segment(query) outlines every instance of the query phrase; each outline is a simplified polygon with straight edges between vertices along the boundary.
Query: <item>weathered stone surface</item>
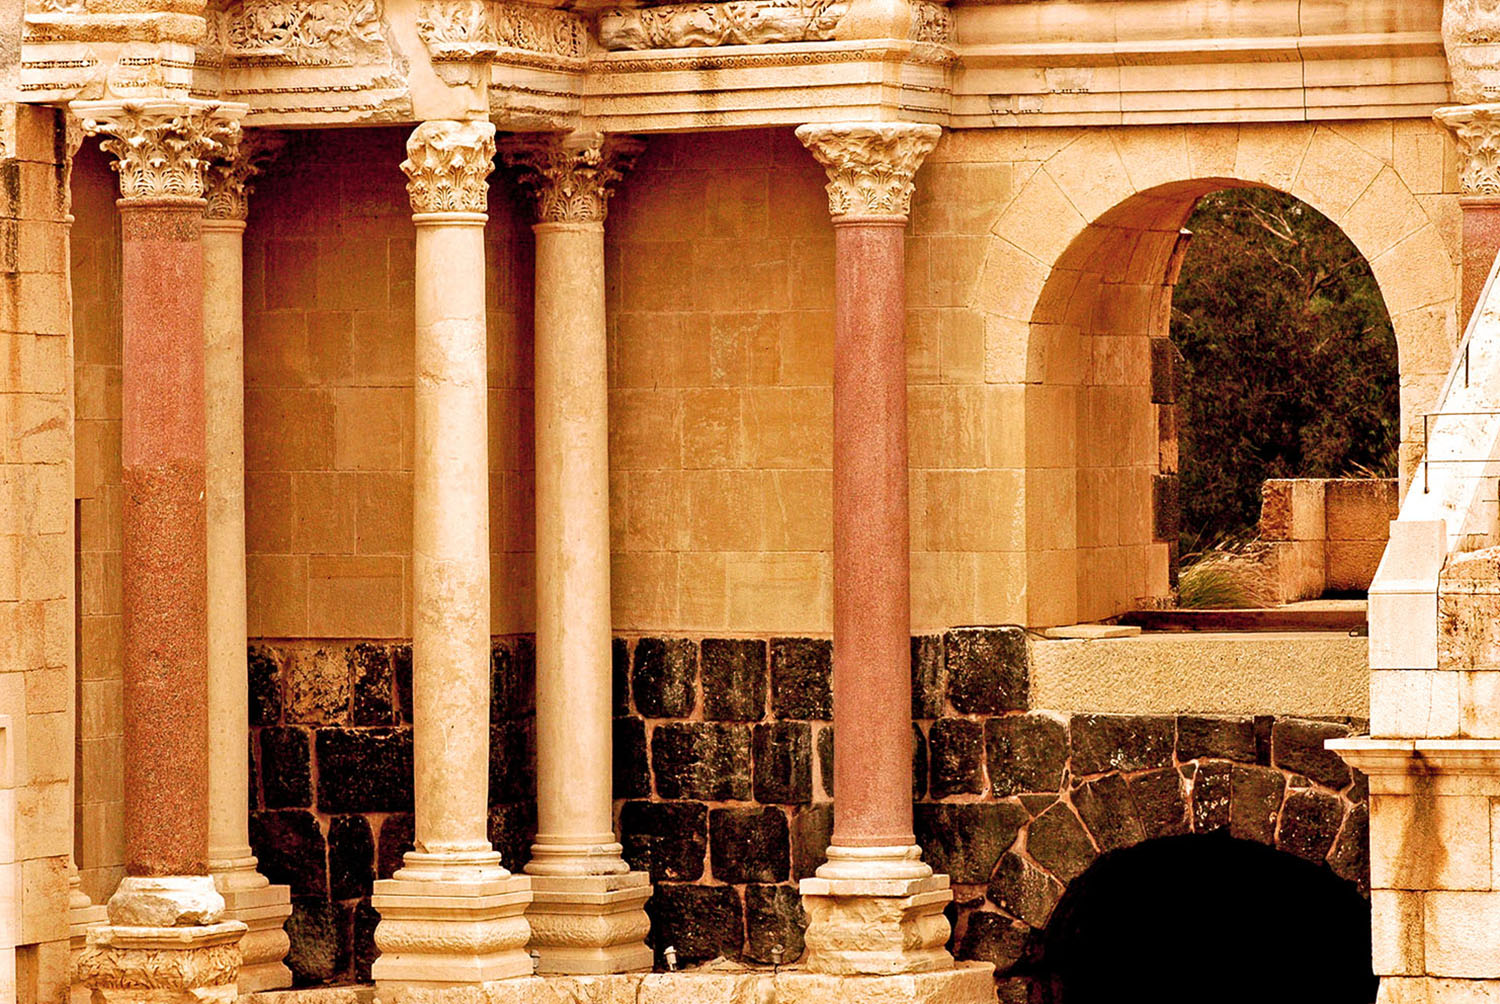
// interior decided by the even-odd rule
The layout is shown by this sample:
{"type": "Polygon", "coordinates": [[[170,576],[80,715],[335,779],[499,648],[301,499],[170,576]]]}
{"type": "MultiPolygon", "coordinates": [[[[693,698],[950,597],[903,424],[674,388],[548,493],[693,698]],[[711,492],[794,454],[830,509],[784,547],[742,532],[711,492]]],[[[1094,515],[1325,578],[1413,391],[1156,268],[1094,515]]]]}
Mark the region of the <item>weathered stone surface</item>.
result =
{"type": "Polygon", "coordinates": [[[1001,854],[1013,844],[1017,834],[1029,817],[1019,805],[1007,802],[975,803],[920,803],[915,806],[915,827],[918,844],[922,847],[924,860],[937,872],[948,874],[954,884],[981,884],[989,881],[995,864],[1001,854]]]}
{"type": "Polygon", "coordinates": [[[615,717],[623,717],[630,714],[630,702],[629,687],[630,665],[628,642],[623,638],[616,637],[611,639],[612,687],[612,712],[615,717]]]}
{"type": "Polygon", "coordinates": [[[1354,806],[1346,815],[1338,836],[1327,858],[1330,868],[1341,877],[1356,884],[1363,894],[1368,894],[1370,886],[1369,837],[1369,810],[1367,804],[1362,803],[1354,806]]]}
{"type": "Polygon", "coordinates": [[[984,731],[981,722],[949,718],[935,721],[930,727],[929,734],[931,769],[930,793],[933,798],[942,798],[959,794],[982,794],[985,788],[983,768],[984,750],[984,731]]]}
{"type": "Polygon", "coordinates": [[[613,794],[616,799],[637,798],[648,798],[651,793],[651,781],[648,762],[645,722],[637,717],[632,716],[613,719],[613,794]]]}
{"type": "Polygon", "coordinates": [[[1029,793],[1019,795],[1018,800],[1032,818],[1040,815],[1058,801],[1060,796],[1058,793],[1029,793]]]}
{"type": "Polygon", "coordinates": [[[944,644],[942,636],[916,636],[911,639],[912,693],[912,717],[918,719],[935,719],[943,715],[948,683],[947,669],[944,659],[944,644]]]}
{"type": "Polygon", "coordinates": [[[251,726],[267,726],[280,724],[283,706],[280,671],[274,650],[266,646],[253,645],[248,648],[249,711],[251,726]]]}
{"type": "Polygon", "coordinates": [[[410,813],[394,813],[387,816],[381,821],[378,834],[377,876],[380,880],[390,878],[402,864],[402,857],[406,852],[414,849],[414,816],[410,813]]]}
{"type": "Polygon", "coordinates": [[[314,743],[318,770],[317,793],[318,810],[325,813],[413,811],[413,755],[412,734],[409,729],[367,728],[324,728],[316,730],[314,743]]]}
{"type": "Polygon", "coordinates": [[[1315,862],[1321,862],[1328,856],[1338,835],[1344,814],[1341,800],[1330,794],[1312,789],[1302,789],[1289,791],[1282,809],[1277,835],[1277,848],[1315,862]]]}
{"type": "Polygon", "coordinates": [[[780,945],[780,963],[790,965],[802,956],[804,948],[804,937],[807,921],[797,889],[791,885],[752,885],[745,888],[744,902],[747,936],[745,955],[748,960],[764,964],[777,962],[775,950],[780,945]]]}
{"type": "Polygon", "coordinates": [[[944,634],[944,656],[948,678],[948,698],[954,709],[963,714],[996,714],[1008,711],[1027,709],[1029,700],[1029,657],[1024,629],[1017,627],[955,629],[944,634]]]}
{"type": "Polygon", "coordinates": [[[264,806],[268,809],[311,807],[313,799],[311,768],[311,753],[307,732],[299,727],[265,727],[259,730],[261,787],[264,806]]]}
{"type": "Polygon", "coordinates": [[[913,756],[912,763],[913,797],[918,799],[926,797],[928,781],[928,769],[929,759],[926,739],[919,724],[913,722],[911,727],[913,736],[912,745],[913,756]]]}
{"type": "Polygon", "coordinates": [[[1071,792],[1071,800],[1077,812],[1101,850],[1106,851],[1134,845],[1145,839],[1144,830],[1137,816],[1134,804],[1124,779],[1119,774],[1109,774],[1080,785],[1071,792]]]}
{"type": "Polygon", "coordinates": [[[1270,766],[1272,762],[1272,736],[1275,720],[1274,716],[1265,715],[1254,717],[1254,723],[1256,742],[1256,764],[1263,766],[1270,766]]]}
{"type": "Polygon", "coordinates": [[[660,802],[632,801],[625,804],[620,813],[621,838],[626,859],[634,869],[648,872],[653,882],[694,882],[702,877],[709,843],[706,805],[695,802],[660,802]]]}
{"type": "Polygon", "coordinates": [[[1167,540],[1176,541],[1180,536],[1182,515],[1181,502],[1180,479],[1176,474],[1157,474],[1152,477],[1153,527],[1153,534],[1156,540],[1167,540]]]}
{"type": "Polygon", "coordinates": [[[517,803],[491,805],[487,822],[487,838],[501,857],[502,866],[514,872],[519,872],[530,858],[530,849],[535,840],[537,828],[535,801],[528,800],[517,803]]]}
{"type": "Polygon", "coordinates": [[[379,920],[379,915],[368,900],[362,900],[354,906],[352,922],[353,932],[352,950],[355,980],[362,983],[368,983],[371,979],[371,968],[379,953],[374,942],[374,932],[379,920]]]}
{"type": "Polygon", "coordinates": [[[489,733],[490,743],[489,772],[489,797],[492,802],[517,802],[536,798],[536,748],[534,719],[510,720],[491,723],[489,733]]]}
{"type": "Polygon", "coordinates": [[[640,638],[635,645],[631,678],[631,691],[636,710],[646,718],[680,718],[691,714],[697,703],[697,668],[698,646],[690,639],[640,638]]]}
{"type": "Polygon", "coordinates": [[[1170,718],[1149,716],[1107,715],[1074,715],[1069,724],[1072,747],[1072,768],[1075,776],[1112,771],[1135,771],[1171,766],[1174,745],[1174,721],[1170,718]]]}
{"type": "Polygon", "coordinates": [[[1204,758],[1221,759],[1249,763],[1256,763],[1255,722],[1250,718],[1224,718],[1180,716],[1177,720],[1177,758],[1183,761],[1204,758]]]}
{"type": "Polygon", "coordinates": [[[293,895],[326,897],[328,890],[325,841],[316,817],[310,812],[298,810],[282,810],[250,813],[249,830],[251,846],[258,859],[261,873],[274,883],[290,885],[293,895]]]}
{"type": "Polygon", "coordinates": [[[801,638],[776,638],[771,641],[770,654],[771,694],[773,714],[780,719],[830,720],[832,715],[831,673],[832,669],[832,641],[825,639],[801,638]]]}
{"type": "Polygon", "coordinates": [[[790,877],[790,843],[787,817],[780,808],[769,806],[758,808],[716,808],[709,811],[710,859],[713,877],[718,881],[733,884],[752,882],[771,883],[787,881],[790,877]]]}
{"type": "Polygon", "coordinates": [[[750,639],[705,639],[701,645],[700,653],[704,719],[723,721],[760,721],[766,714],[767,647],[765,641],[750,639]]]}
{"type": "Polygon", "coordinates": [[[819,777],[825,794],[832,797],[834,786],[834,734],[833,725],[819,726],[816,740],[819,777]]]}
{"type": "Polygon", "coordinates": [[[743,909],[737,890],[728,886],[706,886],[663,883],[656,885],[652,898],[647,901],[646,910],[651,919],[651,941],[656,953],[658,968],[665,968],[664,951],[668,946],[675,947],[680,965],[704,961],[723,955],[730,958],[739,957],[744,941],[743,909]]]}
{"type": "Polygon", "coordinates": [[[752,796],[751,771],[751,729],[749,725],[699,722],[675,722],[656,725],[651,738],[651,756],[657,794],[666,799],[694,798],[715,801],[733,800],[748,801],[752,796]]]}
{"type": "Polygon", "coordinates": [[[359,643],[350,647],[345,658],[350,675],[352,695],[351,722],[357,725],[392,725],[395,719],[393,669],[390,648],[383,644],[359,643]]]}
{"type": "Polygon", "coordinates": [[[1153,404],[1171,405],[1176,403],[1178,394],[1178,350],[1168,337],[1150,339],[1150,371],[1151,399],[1153,404]]]}
{"type": "Polygon", "coordinates": [[[1186,805],[1179,774],[1173,768],[1163,768],[1130,777],[1127,783],[1143,832],[1148,839],[1188,832],[1186,805]]]}
{"type": "Polygon", "coordinates": [[[1287,771],[1302,774],[1317,783],[1336,790],[1342,789],[1351,782],[1350,769],[1337,754],[1324,748],[1324,742],[1328,739],[1348,736],[1348,727],[1342,724],[1296,719],[1280,719],[1275,722],[1272,734],[1272,752],[1274,765],[1287,771]]]}
{"type": "Polygon", "coordinates": [[[1026,792],[1054,792],[1060,789],[1068,755],[1067,729],[1061,722],[1040,713],[992,718],[985,724],[990,784],[994,794],[999,797],[1026,792]]]}
{"type": "Polygon", "coordinates": [[[325,645],[315,648],[299,648],[287,652],[284,659],[285,705],[284,713],[287,723],[315,725],[341,725],[349,722],[350,686],[348,668],[342,651],[331,645],[325,645]]]}
{"type": "Polygon", "coordinates": [[[1099,855],[1082,823],[1066,803],[1058,802],[1030,823],[1027,833],[1027,851],[1031,857],[1063,882],[1070,882],[1088,868],[1099,855]]]}
{"type": "Polygon", "coordinates": [[[1204,760],[1199,762],[1191,778],[1193,832],[1206,833],[1229,826],[1232,795],[1230,764],[1224,761],[1204,760]]]}
{"type": "Polygon", "coordinates": [[[490,712],[492,724],[525,717],[535,711],[535,661],[534,644],[528,637],[511,639],[495,639],[491,649],[491,689],[490,712]]]}
{"type": "Polygon", "coordinates": [[[1277,821],[1285,791],[1285,776],[1274,769],[1256,766],[1243,766],[1235,764],[1230,771],[1231,802],[1230,815],[1230,833],[1237,838],[1268,844],[1274,844],[1277,821]]]}
{"type": "Polygon", "coordinates": [[[1027,858],[1009,850],[1000,859],[988,888],[988,898],[1003,910],[1025,922],[1030,927],[1039,929],[1045,927],[1064,890],[1058,881],[1027,858]]]}
{"type": "Polygon", "coordinates": [[[795,811],[790,825],[792,850],[792,879],[797,880],[813,876],[818,868],[826,861],[826,851],[831,839],[833,816],[832,803],[818,803],[795,811]]]}
{"type": "Polygon", "coordinates": [[[369,896],[374,878],[375,845],[369,822],[363,815],[339,815],[329,820],[327,841],[330,898],[337,900],[364,898],[369,896]]]}
{"type": "Polygon", "coordinates": [[[330,982],[348,969],[349,951],[343,928],[344,912],[339,905],[322,898],[293,897],[292,912],[284,924],[291,943],[286,961],[298,986],[330,982]]]}
{"type": "Polygon", "coordinates": [[[408,725],[412,724],[414,703],[412,685],[412,649],[410,644],[398,644],[392,647],[392,662],[396,696],[398,706],[397,710],[400,722],[408,725]]]}
{"type": "Polygon", "coordinates": [[[756,801],[765,804],[797,804],[810,802],[812,798],[812,748],[811,725],[796,721],[758,724],[753,727],[753,792],[756,801]]]}
{"type": "Polygon", "coordinates": [[[1025,955],[1029,937],[1029,927],[997,913],[976,910],[968,913],[963,935],[956,954],[960,960],[988,962],[994,965],[997,973],[1001,973],[1015,966],[1025,955]]]}

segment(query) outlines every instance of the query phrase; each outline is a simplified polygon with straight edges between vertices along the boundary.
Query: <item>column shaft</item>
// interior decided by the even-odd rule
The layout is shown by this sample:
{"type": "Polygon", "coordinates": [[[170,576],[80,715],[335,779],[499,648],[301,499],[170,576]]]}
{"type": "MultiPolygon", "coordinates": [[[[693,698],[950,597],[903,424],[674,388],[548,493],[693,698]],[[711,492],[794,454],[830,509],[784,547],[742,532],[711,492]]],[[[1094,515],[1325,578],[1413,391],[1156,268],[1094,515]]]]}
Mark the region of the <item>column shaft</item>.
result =
{"type": "Polygon", "coordinates": [[[1500,251],[1500,195],[1461,198],[1463,219],[1462,234],[1462,292],[1460,326],[1466,325],[1472,316],[1491,270],[1500,251]]]}

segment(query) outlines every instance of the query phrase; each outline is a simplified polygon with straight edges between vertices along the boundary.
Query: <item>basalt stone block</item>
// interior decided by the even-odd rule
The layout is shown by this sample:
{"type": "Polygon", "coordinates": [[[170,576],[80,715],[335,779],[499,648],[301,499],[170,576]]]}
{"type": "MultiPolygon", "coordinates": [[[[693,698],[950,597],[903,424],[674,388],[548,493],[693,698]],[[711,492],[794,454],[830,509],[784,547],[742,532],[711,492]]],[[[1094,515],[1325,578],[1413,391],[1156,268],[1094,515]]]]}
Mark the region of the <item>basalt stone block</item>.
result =
{"type": "Polygon", "coordinates": [[[792,878],[797,881],[814,875],[816,871],[827,859],[827,849],[831,839],[833,820],[833,807],[831,803],[818,803],[795,811],[790,824],[792,864],[792,878]]]}
{"type": "Polygon", "coordinates": [[[1256,745],[1255,724],[1253,718],[1224,718],[1180,716],[1177,720],[1177,756],[1180,761],[1208,758],[1227,760],[1250,764],[1256,763],[1256,745]]]}
{"type": "Polygon", "coordinates": [[[1256,741],[1256,764],[1263,766],[1270,766],[1272,762],[1272,737],[1275,720],[1274,716],[1265,715],[1254,717],[1256,741]]]}
{"type": "Polygon", "coordinates": [[[1007,851],[999,860],[987,891],[988,898],[1003,910],[1023,921],[1032,928],[1040,929],[1045,927],[1064,890],[1058,881],[1027,858],[1012,851],[1007,851]]]}
{"type": "Polygon", "coordinates": [[[968,913],[963,935],[956,956],[963,961],[989,962],[994,965],[997,973],[1002,973],[1016,966],[1026,955],[1030,934],[1030,928],[998,913],[976,910],[968,913]]]}
{"type": "Polygon", "coordinates": [[[519,872],[530,858],[531,847],[535,840],[537,828],[535,801],[490,805],[487,823],[487,838],[501,857],[502,866],[514,872],[519,872]]]}
{"type": "Polygon", "coordinates": [[[1071,796],[1074,807],[1101,850],[1108,851],[1135,845],[1145,839],[1145,833],[1136,813],[1136,809],[1125,780],[1118,774],[1110,774],[1085,783],[1074,789],[1071,796]]]}
{"type": "Polygon", "coordinates": [[[384,645],[368,643],[359,643],[350,647],[345,657],[350,675],[352,696],[351,711],[351,723],[358,725],[392,725],[395,718],[394,676],[390,648],[384,645]]]}
{"type": "Polygon", "coordinates": [[[1001,854],[1013,844],[1018,833],[1029,817],[1021,806],[1008,802],[974,802],[970,803],[919,803],[914,808],[914,822],[918,844],[923,848],[923,858],[936,872],[948,874],[954,884],[987,884],[1001,854]]]}
{"type": "Polygon", "coordinates": [[[302,727],[265,727],[259,731],[262,795],[266,809],[311,807],[313,799],[310,746],[307,732],[302,727]]]}
{"type": "Polygon", "coordinates": [[[643,638],[636,641],[631,677],[631,690],[637,712],[648,718],[681,718],[692,714],[697,702],[697,669],[698,647],[691,639],[669,639],[643,638]]]}
{"type": "Polygon", "coordinates": [[[250,724],[254,726],[268,726],[280,724],[283,706],[280,670],[274,650],[264,646],[253,645],[248,648],[248,672],[250,724]]]}
{"type": "Polygon", "coordinates": [[[1233,765],[1230,772],[1231,801],[1230,816],[1230,831],[1232,836],[1269,845],[1274,844],[1277,821],[1286,789],[1285,775],[1269,767],[1233,765]]]}
{"type": "Polygon", "coordinates": [[[706,639],[701,643],[700,658],[704,719],[720,721],[760,721],[766,714],[767,647],[765,641],[750,639],[706,639]]]}
{"type": "Polygon", "coordinates": [[[1155,539],[1161,541],[1176,541],[1180,537],[1182,516],[1180,482],[1179,476],[1172,474],[1157,474],[1152,477],[1153,495],[1153,523],[1155,539]]]}
{"type": "Polygon", "coordinates": [[[1339,790],[1348,785],[1351,779],[1350,768],[1337,754],[1324,748],[1324,742],[1329,739],[1347,737],[1349,729],[1342,724],[1295,719],[1280,719],[1275,722],[1272,734],[1272,756],[1274,765],[1286,771],[1301,774],[1326,787],[1339,790]]]}
{"type": "Polygon", "coordinates": [[[1067,727],[1054,719],[1038,714],[992,718],[985,724],[990,783],[994,794],[999,797],[1026,792],[1055,792],[1060,789],[1068,755],[1067,727]]]}
{"type": "Polygon", "coordinates": [[[410,644],[404,643],[391,646],[391,656],[399,722],[410,725],[413,720],[412,649],[410,644]]]}
{"type": "Polygon", "coordinates": [[[1229,826],[1231,821],[1232,787],[1230,764],[1223,761],[1205,760],[1199,762],[1192,778],[1192,802],[1193,830],[1198,833],[1209,833],[1229,826]]]}
{"type": "Polygon", "coordinates": [[[326,643],[315,648],[299,647],[285,652],[285,719],[290,724],[322,725],[327,726],[348,724],[350,712],[350,678],[344,651],[326,643]]]}
{"type": "Polygon", "coordinates": [[[962,794],[982,794],[985,788],[983,764],[984,758],[984,726],[979,722],[966,719],[946,718],[933,722],[929,731],[931,770],[930,797],[939,798],[962,794]]]}
{"type": "Polygon", "coordinates": [[[534,720],[526,719],[492,723],[490,728],[489,797],[492,803],[519,802],[535,798],[536,786],[536,753],[534,720]]]}
{"type": "Polygon", "coordinates": [[[323,728],[316,731],[314,744],[318,767],[317,800],[319,811],[330,814],[360,812],[408,812],[413,810],[413,746],[411,729],[403,728],[323,728]]]}
{"type": "Polygon", "coordinates": [[[1136,771],[1166,767],[1172,764],[1174,741],[1174,720],[1166,717],[1114,715],[1074,715],[1070,721],[1073,774],[1083,775],[1113,771],[1136,771]]]}
{"type": "Polygon", "coordinates": [[[913,797],[918,799],[926,797],[927,789],[929,763],[926,739],[919,725],[915,722],[911,725],[913,736],[913,757],[912,764],[913,786],[913,797]]]}
{"type": "Polygon", "coordinates": [[[742,905],[737,890],[729,886],[708,886],[665,883],[656,885],[645,907],[651,921],[651,942],[656,953],[658,968],[665,968],[664,950],[674,946],[680,966],[701,962],[721,956],[736,958],[740,956],[744,943],[744,922],[742,905]]]}
{"type": "Polygon", "coordinates": [[[773,715],[780,719],[830,720],[832,713],[831,675],[832,671],[832,641],[825,639],[799,638],[775,638],[770,645],[771,698],[773,715]]]}
{"type": "Polygon", "coordinates": [[[779,963],[789,965],[800,959],[804,949],[804,937],[807,921],[796,886],[787,885],[747,885],[744,895],[747,941],[745,955],[748,960],[764,964],[772,964],[778,961],[775,949],[781,948],[779,963]]]}
{"type": "Polygon", "coordinates": [[[629,649],[626,639],[613,637],[611,646],[613,716],[624,717],[630,713],[629,687],[629,649]]]}
{"type": "Polygon", "coordinates": [[[374,941],[374,933],[379,921],[379,915],[367,898],[354,906],[352,924],[353,929],[352,950],[355,980],[361,983],[369,983],[371,979],[371,968],[379,953],[374,941]]]}
{"type": "Polygon", "coordinates": [[[490,714],[492,724],[524,718],[534,713],[535,707],[534,697],[536,684],[534,647],[528,638],[519,637],[511,639],[496,639],[491,644],[491,691],[490,714]]]}
{"type": "Polygon", "coordinates": [[[328,848],[330,897],[335,900],[342,900],[369,897],[374,879],[375,845],[369,822],[363,815],[343,815],[333,817],[329,823],[327,842],[328,848]]]}
{"type": "Polygon", "coordinates": [[[1312,789],[1291,790],[1283,804],[1277,836],[1277,848],[1314,862],[1321,862],[1328,856],[1338,835],[1343,819],[1343,803],[1336,796],[1312,789]]]}
{"type": "Polygon", "coordinates": [[[650,773],[647,758],[647,746],[645,724],[639,717],[632,716],[613,719],[613,795],[615,799],[649,798],[651,793],[650,773]]]}
{"type": "Polygon", "coordinates": [[[1178,397],[1178,350],[1169,338],[1151,338],[1150,343],[1150,370],[1151,400],[1153,404],[1169,405],[1176,404],[1178,397]]]}
{"type": "Polygon", "coordinates": [[[1180,775],[1172,768],[1163,768],[1130,777],[1127,783],[1143,832],[1148,839],[1188,832],[1186,805],[1180,775]]]}
{"type": "Polygon", "coordinates": [[[1028,830],[1027,850],[1031,857],[1064,883],[1070,882],[1088,868],[1099,855],[1082,823],[1066,803],[1058,802],[1031,823],[1028,830]]]}
{"type": "Polygon", "coordinates": [[[1367,803],[1354,806],[1346,815],[1338,836],[1327,858],[1330,867],[1334,873],[1358,886],[1362,894],[1368,895],[1370,882],[1369,839],[1369,812],[1367,803]]]}
{"type": "Polygon", "coordinates": [[[818,769],[824,793],[831,798],[834,788],[834,736],[833,725],[819,727],[816,741],[817,747],[818,769]]]}
{"type": "Polygon", "coordinates": [[[788,822],[785,813],[777,807],[757,808],[718,808],[709,811],[710,859],[713,876],[718,881],[733,884],[752,882],[771,883],[787,881],[790,876],[790,842],[788,822]]]}
{"type": "Polygon", "coordinates": [[[702,722],[675,722],[656,725],[651,738],[651,755],[657,794],[664,799],[701,799],[711,801],[749,801],[752,796],[751,771],[751,729],[749,725],[702,722]]]}
{"type": "Polygon", "coordinates": [[[249,822],[250,843],[259,863],[260,870],[271,882],[290,886],[293,895],[326,897],[328,893],[328,875],[326,863],[326,843],[316,817],[310,812],[299,810],[251,812],[249,822]]]}
{"type": "MultiPolygon", "coordinates": [[[[753,730],[753,752],[754,756],[753,785],[754,800],[764,804],[797,804],[810,802],[812,797],[812,745],[811,726],[804,722],[777,722],[754,725],[753,730]]],[[[644,744],[641,755],[644,761],[644,744]]]]}
{"type": "Polygon", "coordinates": [[[632,868],[648,872],[653,882],[694,882],[702,877],[709,843],[706,806],[698,802],[665,802],[631,801],[624,804],[620,814],[620,829],[625,858],[632,868]]]}
{"type": "Polygon", "coordinates": [[[332,982],[348,970],[350,957],[346,934],[344,912],[339,905],[322,898],[293,896],[292,911],[284,926],[291,943],[286,962],[292,973],[294,986],[305,987],[332,982]]]}
{"type": "Polygon", "coordinates": [[[942,636],[916,636],[911,639],[912,717],[918,719],[935,719],[942,716],[948,687],[947,667],[944,658],[944,642],[942,636]]]}
{"type": "Polygon", "coordinates": [[[963,714],[996,714],[1008,711],[1027,709],[1029,701],[1029,662],[1025,631],[1019,627],[1006,627],[953,629],[944,635],[944,656],[948,678],[948,699],[954,709],[963,714]]]}
{"type": "Polygon", "coordinates": [[[378,834],[377,878],[388,879],[402,866],[404,853],[414,849],[414,816],[410,813],[394,813],[388,815],[381,821],[378,834]]]}

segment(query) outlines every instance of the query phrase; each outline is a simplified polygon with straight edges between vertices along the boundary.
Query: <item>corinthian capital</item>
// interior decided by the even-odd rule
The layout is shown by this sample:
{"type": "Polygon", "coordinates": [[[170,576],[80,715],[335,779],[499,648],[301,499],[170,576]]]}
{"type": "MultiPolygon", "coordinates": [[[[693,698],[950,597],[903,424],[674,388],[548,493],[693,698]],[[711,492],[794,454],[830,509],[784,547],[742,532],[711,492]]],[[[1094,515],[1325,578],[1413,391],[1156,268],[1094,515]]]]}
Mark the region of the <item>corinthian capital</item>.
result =
{"type": "Polygon", "coordinates": [[[902,217],[909,215],[914,175],[941,135],[940,126],[914,123],[832,123],[803,125],[795,131],[798,138],[824,167],[830,182],[826,187],[831,215],[835,217],[879,216],[902,217]]]}
{"type": "Polygon", "coordinates": [[[612,190],[644,148],[643,143],[627,136],[574,133],[570,134],[544,134],[510,139],[502,147],[502,156],[506,163],[520,170],[520,182],[533,190],[536,200],[537,221],[543,223],[603,222],[612,190]]]}
{"type": "Polygon", "coordinates": [[[1438,109],[1434,114],[1436,120],[1454,133],[1460,156],[1460,191],[1463,196],[1500,196],[1500,104],[1483,104],[1438,109]]]}
{"type": "Polygon", "coordinates": [[[245,220],[248,212],[248,197],[254,191],[249,181],[269,164],[285,145],[286,139],[282,133],[257,129],[244,131],[237,147],[228,159],[217,159],[210,164],[207,174],[205,194],[208,204],[204,214],[208,220],[245,220]]]}
{"type": "Polygon", "coordinates": [[[80,117],[85,134],[102,136],[100,147],[114,158],[112,166],[119,175],[122,198],[127,200],[168,199],[202,199],[207,172],[212,159],[231,157],[240,137],[239,120],[247,110],[243,104],[215,103],[188,100],[127,102],[90,101],[74,102],[71,109],[80,117]]]}
{"type": "Polygon", "coordinates": [[[487,207],[487,178],[493,167],[495,126],[489,121],[464,121],[434,120],[421,123],[407,141],[407,159],[399,166],[408,178],[407,188],[413,212],[418,214],[450,212],[483,213],[487,207]]]}

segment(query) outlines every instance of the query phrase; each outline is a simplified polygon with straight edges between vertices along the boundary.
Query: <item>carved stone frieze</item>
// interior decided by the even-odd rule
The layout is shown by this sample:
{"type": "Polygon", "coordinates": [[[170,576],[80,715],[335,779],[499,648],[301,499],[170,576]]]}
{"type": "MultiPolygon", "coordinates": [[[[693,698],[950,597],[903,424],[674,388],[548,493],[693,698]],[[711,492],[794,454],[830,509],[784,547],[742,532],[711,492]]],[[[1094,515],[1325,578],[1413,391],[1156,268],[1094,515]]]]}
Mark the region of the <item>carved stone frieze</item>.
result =
{"type": "Polygon", "coordinates": [[[185,101],[133,102],[75,102],[72,106],[86,134],[102,136],[100,147],[114,158],[112,165],[120,177],[121,194],[124,199],[203,198],[209,163],[216,158],[232,158],[240,136],[239,120],[247,110],[244,105],[185,101]]]}
{"type": "Polygon", "coordinates": [[[954,42],[954,28],[952,15],[948,8],[942,4],[929,2],[918,2],[913,4],[911,36],[915,41],[950,47],[954,42]]]}
{"type": "Polygon", "coordinates": [[[1500,0],[1445,0],[1443,7],[1442,35],[1452,78],[1454,100],[1465,104],[1497,101],[1500,97],[1500,0]]]}
{"type": "Polygon", "coordinates": [[[407,141],[407,159],[399,166],[409,179],[407,187],[413,213],[465,212],[484,213],[487,207],[487,178],[493,167],[495,126],[489,121],[435,121],[422,122],[407,141]]]}
{"type": "Polygon", "coordinates": [[[208,204],[204,216],[209,219],[232,220],[245,220],[248,213],[248,200],[253,191],[250,180],[262,171],[285,145],[286,137],[281,133],[257,129],[244,131],[232,157],[212,161],[207,170],[205,196],[208,204]]]}
{"type": "Polygon", "coordinates": [[[637,50],[826,40],[834,38],[834,31],[849,9],[849,0],[730,0],[716,3],[677,4],[608,10],[600,14],[598,27],[601,44],[608,50],[637,50]]]}
{"type": "Polygon", "coordinates": [[[624,175],[644,147],[642,142],[623,135],[571,134],[542,134],[508,140],[500,150],[505,163],[520,170],[519,181],[532,190],[536,199],[536,219],[542,223],[603,222],[613,187],[624,175]]]}
{"type": "Polygon", "coordinates": [[[1460,191],[1463,196],[1500,196],[1500,103],[1439,109],[1435,114],[1436,119],[1454,133],[1460,156],[1460,191]]]}
{"type": "Polygon", "coordinates": [[[175,927],[148,927],[104,925],[88,930],[87,943],[77,959],[75,979],[92,992],[94,1001],[115,1002],[149,1000],[163,1004],[200,1004],[205,1001],[233,1000],[241,961],[239,942],[247,926],[235,920],[201,926],[175,927]]]}
{"type": "Polygon", "coordinates": [[[420,5],[417,23],[418,34],[434,60],[470,60],[490,56],[498,49],[489,12],[489,5],[481,0],[438,0],[420,5]]]}
{"type": "Polygon", "coordinates": [[[942,132],[939,126],[928,124],[900,123],[835,123],[801,125],[795,134],[824,167],[830,182],[826,187],[832,216],[909,216],[914,176],[926,155],[934,148],[942,132]]]}
{"type": "Polygon", "coordinates": [[[391,55],[383,30],[380,0],[268,0],[246,0],[224,12],[223,34],[226,57],[232,60],[317,66],[352,66],[389,61],[391,55]]]}
{"type": "Polygon", "coordinates": [[[572,60],[584,60],[588,53],[588,32],[586,22],[577,15],[566,11],[520,3],[493,3],[488,6],[496,42],[500,47],[553,55],[572,60]]]}

